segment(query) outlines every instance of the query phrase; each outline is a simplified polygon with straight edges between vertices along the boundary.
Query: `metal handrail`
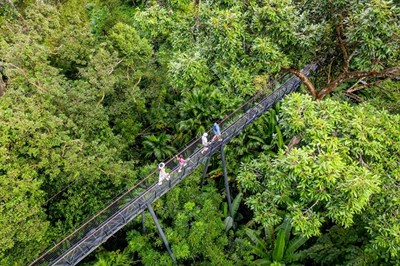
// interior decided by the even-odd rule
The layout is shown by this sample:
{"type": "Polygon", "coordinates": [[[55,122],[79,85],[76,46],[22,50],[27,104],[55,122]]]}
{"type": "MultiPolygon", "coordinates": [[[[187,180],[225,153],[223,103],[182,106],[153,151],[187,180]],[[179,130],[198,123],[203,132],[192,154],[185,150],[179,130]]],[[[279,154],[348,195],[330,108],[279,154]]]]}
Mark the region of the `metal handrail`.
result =
{"type": "MultiPolygon", "coordinates": [[[[103,209],[34,261],[29,265],[38,265],[42,263],[50,263],[53,265],[61,265],[69,261],[76,263],[106,240],[114,233],[147,208],[145,203],[152,203],[168,191],[182,180],[207,159],[208,156],[217,151],[221,145],[226,143],[241,132],[256,119],[271,108],[275,103],[281,99],[287,94],[298,88],[301,82],[297,77],[293,76],[285,80],[281,86],[266,97],[256,103],[255,101],[261,97],[256,95],[223,119],[220,124],[223,142],[219,143],[214,143],[205,154],[201,154],[202,147],[200,138],[195,139],[177,154],[184,154],[188,160],[188,164],[181,175],[177,171],[177,164],[175,161],[175,156],[165,162],[165,167],[170,169],[171,180],[159,186],[157,184],[157,169],[119,196],[103,209]],[[87,250],[82,250],[86,243],[87,250]],[[143,184],[146,189],[142,188],[143,184]]],[[[307,76],[316,69],[316,64],[310,64],[301,70],[307,76]]],[[[214,136],[210,129],[209,135],[210,139],[214,136]]]]}

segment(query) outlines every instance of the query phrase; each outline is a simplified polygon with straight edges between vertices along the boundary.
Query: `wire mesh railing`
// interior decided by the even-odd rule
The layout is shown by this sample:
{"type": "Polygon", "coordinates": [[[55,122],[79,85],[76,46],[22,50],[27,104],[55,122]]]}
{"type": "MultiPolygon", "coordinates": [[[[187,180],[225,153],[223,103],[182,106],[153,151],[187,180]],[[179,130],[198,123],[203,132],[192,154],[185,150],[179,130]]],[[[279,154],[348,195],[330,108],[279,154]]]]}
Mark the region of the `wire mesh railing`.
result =
{"type": "MultiPolygon", "coordinates": [[[[186,166],[182,168],[181,172],[178,171],[179,166],[175,156],[165,162],[165,168],[170,175],[170,179],[160,185],[158,183],[158,170],[154,171],[134,186],[130,188],[99,212],[70,234],[30,264],[31,265],[75,265],[88,254],[104,242],[112,235],[130,221],[146,209],[146,204],[153,202],[166,193],[173,187],[191,173],[222,145],[228,142],[234,137],[244,130],[248,125],[271,108],[286,95],[297,89],[301,82],[296,76],[283,76],[283,78],[275,82],[272,86],[279,87],[266,97],[262,95],[256,95],[222,120],[219,125],[220,125],[222,136],[222,142],[214,141],[206,152],[202,153],[201,137],[186,145],[178,154],[182,154],[186,161],[186,166]]],[[[311,72],[316,70],[316,64],[310,64],[301,70],[307,77],[311,72]]],[[[214,134],[211,130],[207,132],[210,140],[214,138],[214,134]]]]}

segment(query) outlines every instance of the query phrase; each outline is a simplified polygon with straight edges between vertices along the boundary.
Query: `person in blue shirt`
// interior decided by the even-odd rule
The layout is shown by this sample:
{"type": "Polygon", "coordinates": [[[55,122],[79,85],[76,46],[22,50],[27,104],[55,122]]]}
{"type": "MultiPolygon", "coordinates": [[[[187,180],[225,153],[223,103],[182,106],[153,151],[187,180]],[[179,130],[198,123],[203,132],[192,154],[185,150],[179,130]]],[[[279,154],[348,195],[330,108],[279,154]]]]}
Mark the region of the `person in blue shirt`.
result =
{"type": "Polygon", "coordinates": [[[222,141],[220,128],[218,123],[216,121],[213,126],[214,136],[212,140],[213,143],[215,140],[222,141]]]}

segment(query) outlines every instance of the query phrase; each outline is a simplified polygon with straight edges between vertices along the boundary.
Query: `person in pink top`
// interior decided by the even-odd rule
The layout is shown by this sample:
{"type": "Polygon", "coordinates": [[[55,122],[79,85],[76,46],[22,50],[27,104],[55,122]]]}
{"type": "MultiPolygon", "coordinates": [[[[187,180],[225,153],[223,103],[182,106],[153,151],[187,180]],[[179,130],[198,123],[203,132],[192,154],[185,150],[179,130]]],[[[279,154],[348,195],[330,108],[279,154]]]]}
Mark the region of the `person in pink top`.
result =
{"type": "Polygon", "coordinates": [[[186,165],[186,160],[184,159],[182,155],[179,155],[176,157],[179,164],[179,167],[178,172],[181,172],[182,171],[182,167],[186,166],[187,164],[186,165]]]}

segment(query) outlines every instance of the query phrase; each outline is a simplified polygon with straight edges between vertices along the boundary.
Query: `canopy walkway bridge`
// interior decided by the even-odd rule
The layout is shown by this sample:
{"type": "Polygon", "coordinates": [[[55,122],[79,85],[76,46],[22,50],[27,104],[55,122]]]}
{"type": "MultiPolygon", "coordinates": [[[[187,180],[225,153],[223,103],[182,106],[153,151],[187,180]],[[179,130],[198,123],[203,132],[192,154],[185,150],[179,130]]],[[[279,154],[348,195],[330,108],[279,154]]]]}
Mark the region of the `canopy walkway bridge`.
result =
{"type": "MultiPolygon", "coordinates": [[[[239,108],[224,119],[220,124],[222,136],[222,141],[216,141],[211,144],[206,152],[202,153],[202,147],[200,138],[186,145],[179,153],[183,155],[188,164],[178,173],[178,166],[173,157],[165,163],[165,167],[170,174],[170,180],[158,185],[158,171],[155,171],[135,185],[127,190],[102,210],[53,247],[49,249],[29,265],[76,265],[89,254],[137,216],[149,209],[167,249],[174,261],[175,259],[152,208],[151,204],[169,191],[202,164],[206,162],[203,178],[208,164],[208,159],[215,153],[221,150],[224,170],[225,184],[227,191],[228,206],[231,213],[231,206],[228,181],[226,175],[225,159],[223,148],[230,140],[242,132],[259,117],[271,109],[274,105],[288,94],[294,91],[300,86],[301,82],[296,76],[285,76],[271,84],[275,90],[267,96],[257,94],[239,108]]],[[[301,70],[307,77],[317,69],[317,64],[309,64],[301,70]]],[[[208,132],[209,139],[213,138],[213,132],[208,132]]]]}

